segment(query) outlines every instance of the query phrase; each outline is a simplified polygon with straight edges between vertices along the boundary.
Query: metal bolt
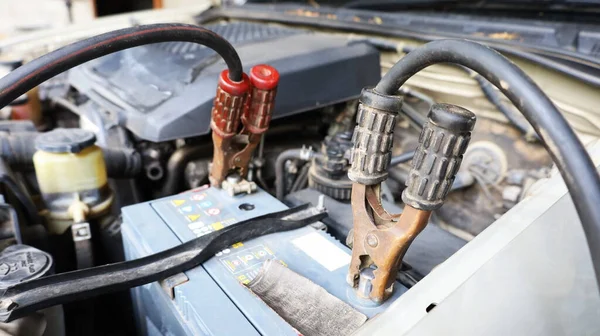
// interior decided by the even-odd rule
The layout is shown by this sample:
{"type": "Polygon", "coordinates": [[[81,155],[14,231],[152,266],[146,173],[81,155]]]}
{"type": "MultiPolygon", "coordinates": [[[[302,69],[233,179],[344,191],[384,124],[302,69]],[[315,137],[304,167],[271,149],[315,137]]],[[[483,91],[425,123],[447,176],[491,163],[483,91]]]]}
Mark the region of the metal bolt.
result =
{"type": "Polygon", "coordinates": [[[82,228],[82,229],[77,230],[77,235],[80,236],[86,236],[88,234],[87,230],[82,228]]]}
{"type": "Polygon", "coordinates": [[[375,279],[374,270],[370,268],[367,268],[360,271],[359,276],[358,287],[356,292],[360,297],[365,298],[369,298],[373,286],[372,283],[375,279]]]}
{"type": "Polygon", "coordinates": [[[324,206],[324,195],[320,195],[318,199],[318,204],[316,208],[317,208],[317,210],[321,212],[326,210],[324,206]]]}
{"type": "Polygon", "coordinates": [[[235,173],[228,175],[226,179],[227,183],[228,183],[233,186],[237,184],[241,181],[241,176],[236,173],[235,173]]]}
{"type": "Polygon", "coordinates": [[[377,247],[378,245],[378,241],[377,237],[373,234],[368,234],[366,238],[367,244],[371,247],[377,247]]]}

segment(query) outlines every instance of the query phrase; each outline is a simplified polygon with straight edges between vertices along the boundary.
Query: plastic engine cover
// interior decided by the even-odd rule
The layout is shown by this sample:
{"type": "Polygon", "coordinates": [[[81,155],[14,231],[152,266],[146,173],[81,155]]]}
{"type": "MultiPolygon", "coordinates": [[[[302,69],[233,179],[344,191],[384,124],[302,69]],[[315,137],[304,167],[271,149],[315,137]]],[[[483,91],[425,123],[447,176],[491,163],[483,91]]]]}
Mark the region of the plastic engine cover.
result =
{"type": "MultiPolygon", "coordinates": [[[[210,113],[216,90],[218,75],[226,66],[223,60],[213,51],[197,44],[181,42],[170,42],[137,47],[109,55],[82,65],[69,72],[69,81],[72,85],[106,110],[116,115],[111,120],[117,120],[141,139],[157,142],[208,134],[210,127],[210,113]]],[[[206,26],[232,43],[238,52],[247,73],[253,65],[264,63],[274,66],[280,72],[280,78],[273,119],[279,118],[359,97],[362,87],[375,85],[380,78],[379,52],[365,43],[353,41],[343,37],[326,34],[315,34],[310,31],[256,23],[235,22],[231,23],[206,26]]]]}
{"type": "MultiPolygon", "coordinates": [[[[350,250],[323,231],[309,226],[297,230],[269,235],[236,244],[224,250],[202,265],[177,276],[179,285],[173,288],[173,300],[158,282],[135,288],[131,290],[138,325],[142,334],[155,335],[298,335],[295,330],[242,284],[252,280],[265,259],[276,259],[294,271],[315,283],[369,317],[383,311],[407,289],[398,283],[393,297],[381,306],[359,299],[345,281],[350,258],[350,250]]],[[[231,197],[221,190],[210,188],[200,188],[185,193],[124,208],[122,230],[127,260],[134,259],[164,250],[239,221],[285,209],[286,206],[267,193],[261,190],[253,194],[231,197]]]]}

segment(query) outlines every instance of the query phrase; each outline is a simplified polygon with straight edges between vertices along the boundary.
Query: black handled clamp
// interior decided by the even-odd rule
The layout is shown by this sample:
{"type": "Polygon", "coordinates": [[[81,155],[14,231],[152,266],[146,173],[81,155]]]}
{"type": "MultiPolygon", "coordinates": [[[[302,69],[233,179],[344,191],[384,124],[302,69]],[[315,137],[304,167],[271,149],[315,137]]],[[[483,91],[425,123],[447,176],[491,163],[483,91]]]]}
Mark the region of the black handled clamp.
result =
{"type": "Polygon", "coordinates": [[[380,183],[386,179],[391,155],[393,133],[396,122],[396,116],[402,104],[401,97],[381,94],[372,89],[365,89],[361,95],[354,137],[354,146],[351,160],[353,165],[349,172],[349,178],[353,181],[352,198],[353,221],[352,240],[352,257],[347,282],[357,289],[358,294],[377,302],[382,302],[391,294],[399,266],[406,251],[414,239],[426,226],[432,211],[441,207],[452,185],[470,139],[470,135],[476,120],[474,113],[457,106],[446,104],[436,104],[432,106],[425,124],[419,138],[419,144],[412,162],[412,167],[402,198],[406,206],[401,215],[388,214],[381,203],[380,190],[380,183]]]}

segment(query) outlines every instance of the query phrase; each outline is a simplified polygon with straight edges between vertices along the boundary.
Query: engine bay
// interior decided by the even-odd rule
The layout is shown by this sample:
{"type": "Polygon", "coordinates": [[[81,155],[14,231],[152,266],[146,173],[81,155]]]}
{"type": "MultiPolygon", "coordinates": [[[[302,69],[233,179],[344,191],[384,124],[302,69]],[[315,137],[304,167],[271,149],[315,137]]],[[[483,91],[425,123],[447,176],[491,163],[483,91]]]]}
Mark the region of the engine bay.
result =
{"type": "MultiPolygon", "coordinates": [[[[197,24],[155,24],[130,27],[80,40],[30,61],[0,62],[7,75],[0,80],[0,100],[4,117],[0,124],[1,225],[0,282],[0,329],[19,335],[332,335],[373,334],[395,330],[392,314],[420,293],[435,293],[430,274],[447,272],[449,258],[465,262],[461,253],[479,246],[509,218],[523,221],[521,229],[531,226],[559,201],[527,210],[526,205],[550,199],[539,190],[560,190],[560,172],[577,214],[563,220],[582,224],[581,240],[593,293],[597,294],[595,238],[600,231],[600,212],[595,201],[600,199],[600,179],[592,160],[597,160],[596,128],[585,120],[587,111],[562,97],[527,64],[515,63],[480,43],[458,39],[442,39],[424,44],[399,42],[390,37],[244,19],[218,20],[207,15],[196,17],[197,24]]],[[[431,301],[418,311],[426,316],[443,303],[431,301]]]]}

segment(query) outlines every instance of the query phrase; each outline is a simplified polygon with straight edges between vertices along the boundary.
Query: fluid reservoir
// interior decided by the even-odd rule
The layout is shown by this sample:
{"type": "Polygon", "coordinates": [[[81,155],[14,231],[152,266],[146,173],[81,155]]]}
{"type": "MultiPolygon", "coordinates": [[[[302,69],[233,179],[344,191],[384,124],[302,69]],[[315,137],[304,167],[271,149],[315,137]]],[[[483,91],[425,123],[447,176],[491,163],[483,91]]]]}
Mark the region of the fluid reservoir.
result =
{"type": "Polygon", "coordinates": [[[36,140],[37,151],[33,158],[38,184],[47,210],[46,215],[49,221],[49,231],[54,234],[61,234],[75,221],[77,222],[97,218],[109,212],[113,197],[107,182],[106,166],[101,149],[93,143],[97,140],[92,132],[80,129],[57,129],[50,132],[39,135],[36,140]],[[78,209],[75,214],[73,209],[78,209]]]}

